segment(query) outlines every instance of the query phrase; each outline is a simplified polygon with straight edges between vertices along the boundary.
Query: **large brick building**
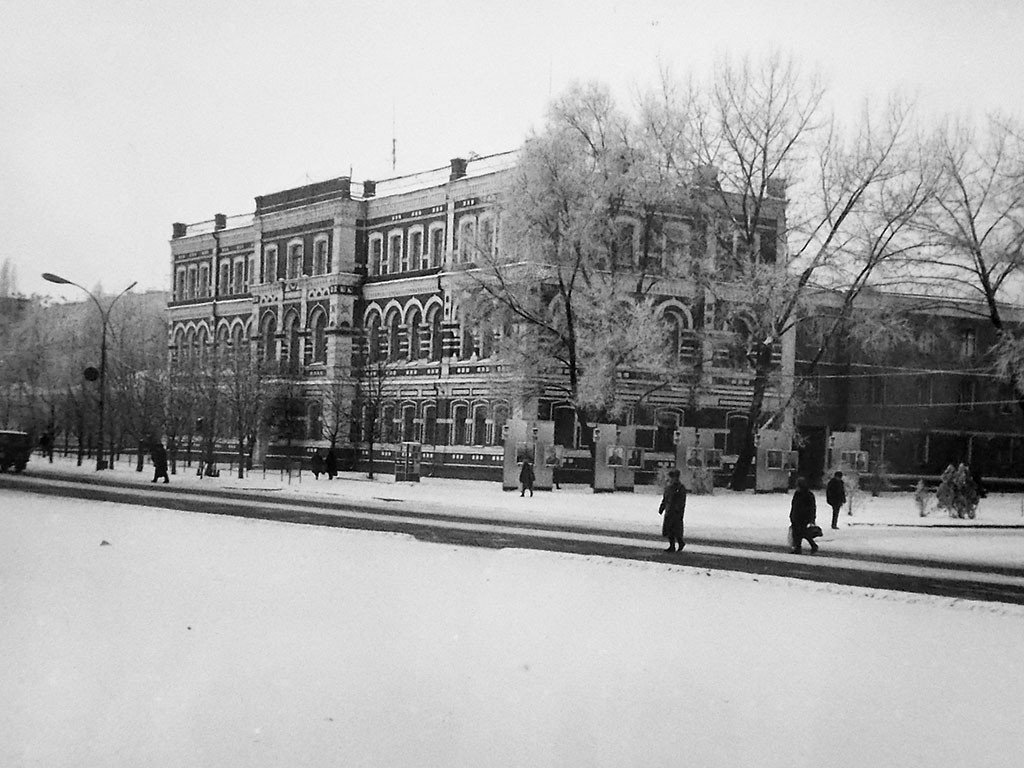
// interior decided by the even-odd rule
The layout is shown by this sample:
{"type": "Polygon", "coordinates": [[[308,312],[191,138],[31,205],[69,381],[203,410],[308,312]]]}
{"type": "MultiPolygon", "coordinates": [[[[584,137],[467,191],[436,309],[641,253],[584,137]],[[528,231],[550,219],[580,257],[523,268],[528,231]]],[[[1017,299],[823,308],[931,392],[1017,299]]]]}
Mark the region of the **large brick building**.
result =
{"type": "MultiPolygon", "coordinates": [[[[453,159],[449,166],[409,176],[359,183],[344,177],[256,197],[254,213],[193,224],[174,224],[171,243],[173,298],[169,305],[172,366],[203,357],[211,345],[248,346],[301,388],[305,402],[301,426],[284,441],[270,429],[262,438],[256,461],[324,446],[322,390],[327,386],[346,388],[359,411],[353,356],[363,343],[381,349],[394,366],[382,412],[383,459],[401,440],[422,442],[425,473],[500,478],[504,426],[511,417],[553,423],[555,442],[565,447],[567,472],[587,466],[589,436],[555,388],[536,387],[523,399],[510,381],[525,373],[505,369],[495,355],[496,329],[483,327],[460,308],[460,282],[474,266],[471,248],[497,249],[501,227],[493,203],[514,167],[514,152],[471,159],[453,159]]],[[[620,381],[625,401],[634,400],[621,421],[636,427],[636,445],[646,448],[648,480],[658,466],[674,460],[673,435],[683,425],[701,428],[707,444],[734,454],[745,425],[752,373],[727,350],[735,329],[688,271],[667,268],[657,290],[672,354],[686,365],[685,376],[637,402],[645,388],[644,371],[628,372],[620,381]]],[[[687,260],[713,275],[726,250],[738,247],[692,210],[665,211],[664,258],[687,260]]],[[[776,233],[783,231],[785,204],[781,188],[769,200],[758,250],[762,258],[783,265],[785,252],[776,233]]],[[[779,342],[775,356],[784,373],[793,371],[793,340],[779,342]]],[[[341,431],[354,453],[363,449],[358,427],[341,431]]],[[[621,233],[627,249],[632,249],[639,230],[626,219],[621,233]]],[[[774,388],[769,393],[768,408],[786,394],[774,388]]]]}

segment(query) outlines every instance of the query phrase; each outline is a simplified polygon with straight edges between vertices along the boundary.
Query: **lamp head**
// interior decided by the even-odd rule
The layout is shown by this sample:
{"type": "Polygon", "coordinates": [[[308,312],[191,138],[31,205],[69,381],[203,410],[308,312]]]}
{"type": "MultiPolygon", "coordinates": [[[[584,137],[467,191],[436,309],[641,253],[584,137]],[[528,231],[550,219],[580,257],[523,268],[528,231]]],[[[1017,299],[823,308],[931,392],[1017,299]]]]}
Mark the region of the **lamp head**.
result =
{"type": "Polygon", "coordinates": [[[42,273],[43,279],[50,282],[58,284],[71,284],[71,281],[67,280],[67,279],[52,273],[42,273]]]}

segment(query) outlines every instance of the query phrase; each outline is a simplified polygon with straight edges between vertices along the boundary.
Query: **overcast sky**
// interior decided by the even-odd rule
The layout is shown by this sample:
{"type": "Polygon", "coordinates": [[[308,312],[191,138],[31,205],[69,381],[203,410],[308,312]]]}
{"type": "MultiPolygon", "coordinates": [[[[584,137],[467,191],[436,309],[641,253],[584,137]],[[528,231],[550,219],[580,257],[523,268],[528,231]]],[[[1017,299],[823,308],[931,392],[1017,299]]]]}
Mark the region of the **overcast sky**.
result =
{"type": "Polygon", "coordinates": [[[42,282],[42,270],[115,292],[137,279],[140,288],[168,288],[170,224],[253,211],[254,196],[340,175],[377,179],[446,165],[450,157],[510,150],[542,123],[546,103],[574,80],[601,79],[622,94],[652,83],[660,61],[677,73],[706,74],[717,57],[780,49],[827,76],[836,106],[848,108],[866,98],[883,99],[895,87],[915,95],[928,112],[957,111],[980,117],[993,108],[1019,115],[1024,111],[1024,4],[1016,0],[861,0],[855,3],[818,0],[691,2],[684,0],[592,0],[392,2],[227,0],[183,2],[0,0],[0,258],[14,261],[20,290],[76,298],[76,291],[42,282]],[[391,169],[392,126],[397,140],[397,171],[391,169]]]}

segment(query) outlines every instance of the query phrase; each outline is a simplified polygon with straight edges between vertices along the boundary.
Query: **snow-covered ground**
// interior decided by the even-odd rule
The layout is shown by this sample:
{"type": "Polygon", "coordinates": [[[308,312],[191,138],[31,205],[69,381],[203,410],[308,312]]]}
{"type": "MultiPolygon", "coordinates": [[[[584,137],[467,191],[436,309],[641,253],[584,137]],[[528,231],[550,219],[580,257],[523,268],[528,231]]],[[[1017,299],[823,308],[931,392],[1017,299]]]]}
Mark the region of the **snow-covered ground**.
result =
{"type": "MultiPolygon", "coordinates": [[[[427,478],[418,483],[396,483],[391,475],[379,475],[371,482],[361,473],[342,473],[336,480],[316,479],[308,472],[290,477],[279,471],[264,473],[258,470],[242,480],[225,472],[219,478],[200,478],[185,469],[171,478],[174,486],[214,487],[248,491],[280,499],[315,498],[339,503],[353,501],[408,510],[593,527],[659,536],[658,488],[638,485],[635,493],[593,494],[587,486],[575,485],[521,499],[518,492],[503,492],[500,483],[427,478]]],[[[991,494],[981,502],[976,520],[958,520],[935,508],[934,494],[926,517],[921,517],[911,493],[888,493],[875,498],[866,492],[853,493],[852,516],[844,508],[838,532],[829,528],[831,511],[818,491],[818,520],[826,532],[821,544],[829,552],[918,558],[1024,568],[1024,494],[991,494]]],[[[713,496],[689,495],[685,527],[689,537],[768,544],[785,549],[790,498],[788,494],[733,493],[719,488],[713,496]]],[[[78,468],[74,461],[58,459],[51,465],[35,458],[29,474],[54,470],[68,477],[97,475],[90,463],[78,468]]],[[[126,460],[102,475],[151,487],[152,467],[138,474],[126,460]]]]}
{"type": "MultiPolygon", "coordinates": [[[[126,766],[616,766],[956,766],[1017,767],[1023,753],[1024,608],[695,569],[666,562],[630,562],[535,551],[478,549],[424,543],[405,536],[303,526],[0,491],[0,766],[126,766]]],[[[637,496],[632,509],[649,525],[651,496],[637,496]]],[[[586,497],[594,514],[606,514],[605,497],[586,497]]],[[[498,493],[495,506],[526,501],[498,493]]]]}

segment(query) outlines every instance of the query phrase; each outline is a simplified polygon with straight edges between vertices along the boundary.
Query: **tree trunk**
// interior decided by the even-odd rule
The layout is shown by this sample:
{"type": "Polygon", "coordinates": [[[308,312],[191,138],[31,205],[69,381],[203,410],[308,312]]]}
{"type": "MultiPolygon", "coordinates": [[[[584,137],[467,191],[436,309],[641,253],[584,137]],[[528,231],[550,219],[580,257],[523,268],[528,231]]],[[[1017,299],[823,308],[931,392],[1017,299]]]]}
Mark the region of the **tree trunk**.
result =
{"type": "Polygon", "coordinates": [[[740,491],[746,490],[750,468],[755,459],[755,451],[754,438],[760,423],[763,412],[764,397],[767,389],[771,363],[771,346],[762,344],[758,351],[751,403],[747,415],[747,422],[730,485],[733,490],[740,491]]]}

